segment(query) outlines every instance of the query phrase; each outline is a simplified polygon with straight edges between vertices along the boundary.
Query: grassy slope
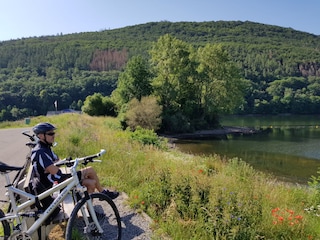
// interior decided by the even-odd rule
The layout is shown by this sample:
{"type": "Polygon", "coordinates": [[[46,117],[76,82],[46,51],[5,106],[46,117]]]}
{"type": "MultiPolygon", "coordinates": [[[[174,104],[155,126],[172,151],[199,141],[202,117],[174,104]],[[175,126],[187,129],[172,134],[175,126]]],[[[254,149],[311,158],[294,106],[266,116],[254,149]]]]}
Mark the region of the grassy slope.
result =
{"type": "Polygon", "coordinates": [[[311,189],[287,186],[278,182],[271,177],[257,172],[246,164],[236,159],[228,160],[217,156],[201,157],[184,154],[174,149],[166,150],[159,150],[149,146],[143,146],[130,140],[130,133],[121,131],[116,119],[74,114],[67,114],[51,117],[42,117],[30,119],[32,125],[42,121],[49,121],[57,125],[58,129],[57,139],[58,145],[55,150],[62,158],[67,156],[78,157],[95,153],[104,148],[108,152],[102,157],[103,163],[94,166],[102,180],[103,185],[114,187],[129,194],[131,206],[147,212],[154,221],[155,239],[162,239],[168,235],[173,239],[310,239],[319,239],[318,217],[313,214],[308,214],[304,209],[311,206],[315,206],[319,201],[319,193],[311,189]]]}

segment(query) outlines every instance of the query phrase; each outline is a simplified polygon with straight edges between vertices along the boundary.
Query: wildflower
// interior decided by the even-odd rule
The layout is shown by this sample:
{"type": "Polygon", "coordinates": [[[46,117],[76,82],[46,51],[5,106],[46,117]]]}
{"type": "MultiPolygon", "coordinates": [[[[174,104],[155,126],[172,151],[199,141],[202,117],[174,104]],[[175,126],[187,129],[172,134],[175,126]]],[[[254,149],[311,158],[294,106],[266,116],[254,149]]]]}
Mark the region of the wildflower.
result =
{"type": "Polygon", "coordinates": [[[290,226],[294,226],[296,224],[300,224],[303,219],[304,218],[300,215],[294,215],[294,211],[290,209],[288,209],[281,211],[280,208],[276,208],[272,209],[271,213],[274,218],[273,224],[279,224],[286,223],[290,226]]]}
{"type": "Polygon", "coordinates": [[[198,173],[202,174],[204,172],[203,169],[199,169],[198,172],[198,173]]]}
{"type": "Polygon", "coordinates": [[[272,209],[272,211],[271,211],[273,216],[276,216],[278,211],[281,209],[277,208],[274,208],[276,209],[272,209]]]}
{"type": "Polygon", "coordinates": [[[293,226],[295,223],[293,222],[289,222],[289,225],[293,226]]]}
{"type": "Polygon", "coordinates": [[[294,211],[292,210],[287,209],[286,211],[289,213],[291,214],[289,215],[293,215],[294,213],[294,211]]]}
{"type": "Polygon", "coordinates": [[[141,204],[144,205],[146,203],[143,201],[141,201],[141,204]]]}

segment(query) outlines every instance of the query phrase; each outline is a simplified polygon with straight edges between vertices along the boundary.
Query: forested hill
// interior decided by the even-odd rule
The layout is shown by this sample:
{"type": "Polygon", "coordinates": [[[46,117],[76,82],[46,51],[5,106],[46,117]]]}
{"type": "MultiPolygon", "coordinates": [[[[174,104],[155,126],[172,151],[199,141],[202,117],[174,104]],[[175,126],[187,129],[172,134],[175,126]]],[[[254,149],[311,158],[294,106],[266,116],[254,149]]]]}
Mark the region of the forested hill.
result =
{"type": "MultiPolygon", "coordinates": [[[[238,62],[248,61],[249,55],[264,57],[264,53],[268,55],[269,61],[281,62],[282,65],[290,64],[294,63],[298,65],[312,64],[316,64],[320,62],[320,36],[310,34],[287,28],[250,22],[232,21],[204,22],[177,22],[175,23],[163,21],[165,22],[154,22],[111,30],[63,35],[57,36],[47,36],[32,38],[26,38],[15,40],[0,42],[0,68],[33,67],[45,67],[52,66],[62,69],[68,69],[71,67],[77,67],[84,70],[90,70],[90,63],[92,63],[94,53],[98,50],[121,51],[127,51],[129,57],[136,54],[146,54],[152,43],[165,34],[170,34],[179,39],[198,46],[208,43],[223,43],[231,50],[230,53],[238,62]]],[[[112,66],[117,69],[121,64],[118,66],[112,66]]]]}
{"type": "Polygon", "coordinates": [[[161,36],[169,34],[196,47],[203,46],[208,43],[221,43],[228,51],[231,57],[237,64],[242,71],[243,77],[253,82],[252,89],[246,96],[247,104],[242,110],[243,113],[256,113],[273,112],[318,113],[320,90],[320,36],[281,27],[251,22],[232,21],[202,22],[164,22],[153,22],[111,30],[63,35],[26,38],[0,42],[0,109],[2,109],[0,120],[12,117],[20,117],[24,115],[42,114],[53,108],[51,103],[58,99],[61,108],[79,108],[87,95],[97,92],[109,95],[115,87],[119,72],[123,70],[125,64],[131,57],[139,54],[148,57],[148,51],[153,43],[161,36]],[[289,103],[276,103],[271,101],[290,93],[290,99],[297,99],[297,94],[308,97],[302,101],[311,101],[312,109],[307,109],[303,106],[295,107],[293,100],[289,103]],[[275,111],[274,104],[278,105],[275,111]],[[281,86],[280,90],[275,86],[281,86]]]}

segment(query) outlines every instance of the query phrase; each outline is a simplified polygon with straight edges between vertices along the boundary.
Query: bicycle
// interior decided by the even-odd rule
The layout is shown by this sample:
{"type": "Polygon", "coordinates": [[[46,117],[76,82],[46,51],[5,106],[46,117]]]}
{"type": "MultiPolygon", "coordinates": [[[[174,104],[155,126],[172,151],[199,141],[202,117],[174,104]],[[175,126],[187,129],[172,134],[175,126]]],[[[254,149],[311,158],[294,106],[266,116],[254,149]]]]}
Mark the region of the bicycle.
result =
{"type": "MultiPolygon", "coordinates": [[[[34,148],[38,141],[37,137],[35,135],[31,135],[27,133],[30,131],[25,131],[21,133],[29,138],[29,141],[25,144],[29,149],[29,151],[26,156],[26,160],[24,164],[20,170],[18,170],[15,176],[12,181],[12,185],[17,188],[22,189],[20,190],[24,189],[24,183],[26,179],[27,174],[30,169],[31,163],[31,152],[33,148],[34,148]]],[[[16,202],[21,201],[23,201],[18,194],[14,194],[15,198],[16,198],[16,202]]],[[[7,212],[11,211],[11,203],[9,203],[8,207],[7,212]]],[[[0,202],[5,202],[7,201],[0,200],[0,202]]]]}
{"type": "Polygon", "coordinates": [[[38,195],[34,195],[14,187],[10,182],[9,176],[9,172],[14,171],[20,171],[23,167],[10,166],[0,162],[0,174],[5,176],[8,196],[12,206],[11,211],[6,214],[0,209],[0,239],[32,239],[31,237],[45,222],[48,217],[64,200],[70,192],[75,202],[75,206],[71,213],[70,217],[67,221],[67,225],[65,233],[65,239],[69,240],[74,239],[102,239],[121,239],[121,219],[115,203],[106,195],[101,193],[95,193],[89,194],[86,188],[80,184],[76,169],[79,163],[86,165],[90,162],[101,162],[101,160],[94,160],[107,152],[102,149],[99,153],[73,160],[67,159],[62,160],[56,163],[57,166],[65,166],[70,167],[71,177],[47,190],[38,195]],[[30,207],[39,201],[51,195],[57,191],[61,191],[58,195],[45,211],[30,211],[30,207]],[[28,199],[30,199],[18,205],[14,196],[15,193],[28,199]],[[33,217],[35,221],[28,228],[27,220],[33,217]]]}
{"type": "Polygon", "coordinates": [[[22,133],[23,135],[28,137],[30,141],[29,141],[25,144],[29,149],[29,151],[26,156],[26,160],[21,170],[18,171],[13,180],[12,183],[15,187],[18,187],[20,182],[24,179],[31,164],[31,152],[33,148],[34,148],[38,141],[37,137],[35,135],[31,135],[27,133],[30,131],[23,131],[22,133]]]}

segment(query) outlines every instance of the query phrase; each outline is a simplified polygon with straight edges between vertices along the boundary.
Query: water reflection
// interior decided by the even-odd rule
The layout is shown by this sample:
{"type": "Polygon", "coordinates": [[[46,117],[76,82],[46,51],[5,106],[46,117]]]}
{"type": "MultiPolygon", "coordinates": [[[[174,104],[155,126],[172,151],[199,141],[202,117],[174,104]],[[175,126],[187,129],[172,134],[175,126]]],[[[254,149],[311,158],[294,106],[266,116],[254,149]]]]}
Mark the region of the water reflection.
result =
{"type": "Polygon", "coordinates": [[[218,154],[229,158],[234,157],[240,158],[250,164],[256,169],[265,172],[270,173],[283,180],[302,184],[306,184],[312,175],[316,176],[318,168],[320,165],[320,129],[316,126],[292,126],[288,127],[273,127],[263,133],[246,136],[228,136],[228,140],[208,140],[179,141],[175,144],[181,151],[201,155],[218,154]]]}

